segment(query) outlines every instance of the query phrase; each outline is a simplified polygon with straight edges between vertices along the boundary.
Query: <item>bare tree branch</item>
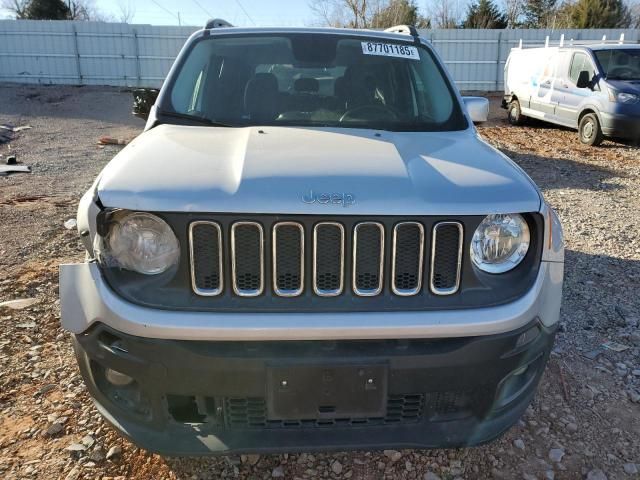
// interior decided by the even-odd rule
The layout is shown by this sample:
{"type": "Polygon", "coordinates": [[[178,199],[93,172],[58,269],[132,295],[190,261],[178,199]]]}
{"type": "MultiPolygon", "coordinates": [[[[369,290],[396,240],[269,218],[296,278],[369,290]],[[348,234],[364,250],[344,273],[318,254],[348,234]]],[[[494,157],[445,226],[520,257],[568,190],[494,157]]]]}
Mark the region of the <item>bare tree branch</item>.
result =
{"type": "Polygon", "coordinates": [[[118,0],[117,4],[119,12],[118,20],[122,23],[131,23],[135,15],[136,11],[135,5],[133,4],[131,0],[118,0]]]}
{"type": "Polygon", "coordinates": [[[29,1],[30,0],[1,0],[0,7],[10,12],[10,14],[14,15],[16,19],[22,19],[26,18],[26,11],[29,1]]]}
{"type": "Polygon", "coordinates": [[[461,19],[461,12],[458,0],[431,0],[428,4],[428,13],[435,28],[456,28],[459,26],[461,19]]]}

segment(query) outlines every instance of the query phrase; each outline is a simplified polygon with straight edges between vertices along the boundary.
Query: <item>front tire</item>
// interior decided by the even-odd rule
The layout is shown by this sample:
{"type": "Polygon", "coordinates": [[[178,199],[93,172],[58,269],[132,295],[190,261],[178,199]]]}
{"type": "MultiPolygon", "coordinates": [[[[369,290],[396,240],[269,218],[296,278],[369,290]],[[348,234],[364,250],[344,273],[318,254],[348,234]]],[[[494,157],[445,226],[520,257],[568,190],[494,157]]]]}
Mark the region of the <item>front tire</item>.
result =
{"type": "Polygon", "coordinates": [[[588,113],[580,119],[578,131],[580,142],[583,144],[591,146],[597,146],[601,144],[604,139],[604,136],[597,117],[595,113],[588,113]]]}
{"type": "Polygon", "coordinates": [[[508,120],[510,124],[518,126],[524,124],[525,117],[522,114],[520,105],[518,100],[514,99],[509,103],[508,110],[508,120]]]}

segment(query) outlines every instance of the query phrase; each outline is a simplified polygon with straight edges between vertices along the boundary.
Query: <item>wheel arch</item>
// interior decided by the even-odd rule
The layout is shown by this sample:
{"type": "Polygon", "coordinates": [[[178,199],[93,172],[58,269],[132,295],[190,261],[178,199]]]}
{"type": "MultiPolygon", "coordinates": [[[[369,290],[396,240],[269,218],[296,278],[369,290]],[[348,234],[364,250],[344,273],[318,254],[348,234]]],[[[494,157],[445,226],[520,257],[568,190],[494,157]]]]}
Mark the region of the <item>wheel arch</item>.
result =
{"type": "Polygon", "coordinates": [[[588,114],[591,113],[595,114],[601,126],[603,124],[602,123],[599,110],[595,107],[590,105],[587,105],[582,108],[578,116],[577,125],[579,126],[580,123],[583,117],[588,114]]]}

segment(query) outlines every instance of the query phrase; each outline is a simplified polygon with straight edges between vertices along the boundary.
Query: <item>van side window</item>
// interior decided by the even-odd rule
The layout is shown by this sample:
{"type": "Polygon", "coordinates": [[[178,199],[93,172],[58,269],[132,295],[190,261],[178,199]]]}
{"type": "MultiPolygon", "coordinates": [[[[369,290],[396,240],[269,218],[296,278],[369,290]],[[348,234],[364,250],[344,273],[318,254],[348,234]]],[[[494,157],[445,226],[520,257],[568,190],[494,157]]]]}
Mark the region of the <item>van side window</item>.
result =
{"type": "Polygon", "coordinates": [[[595,74],[595,70],[591,61],[586,54],[582,53],[575,53],[573,57],[570,69],[570,74],[569,76],[572,83],[576,84],[579,76],[580,72],[584,70],[588,71],[591,79],[595,74]]]}

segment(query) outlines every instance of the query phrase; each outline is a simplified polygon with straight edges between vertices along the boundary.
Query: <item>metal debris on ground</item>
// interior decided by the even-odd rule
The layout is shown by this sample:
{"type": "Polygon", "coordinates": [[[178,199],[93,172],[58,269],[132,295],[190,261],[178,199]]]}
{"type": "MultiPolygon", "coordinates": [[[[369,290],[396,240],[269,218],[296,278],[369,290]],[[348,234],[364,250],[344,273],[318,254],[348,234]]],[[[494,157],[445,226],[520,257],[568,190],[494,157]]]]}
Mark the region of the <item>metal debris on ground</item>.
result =
{"type": "Polygon", "coordinates": [[[612,351],[621,352],[626,350],[630,348],[629,346],[622,344],[610,341],[602,344],[602,347],[612,351]]]}
{"type": "Polygon", "coordinates": [[[69,230],[72,230],[76,228],[77,227],[77,223],[76,219],[72,218],[70,218],[64,222],[64,227],[69,230]]]}
{"type": "Polygon", "coordinates": [[[15,310],[20,310],[29,307],[37,302],[37,298],[26,298],[22,299],[17,299],[1,302],[0,303],[0,308],[4,307],[9,308],[15,310]]]}
{"type": "Polygon", "coordinates": [[[27,129],[31,129],[32,127],[28,125],[19,126],[15,127],[7,124],[2,124],[4,125],[0,125],[0,144],[7,143],[15,138],[13,134],[27,129]]]}
{"type": "Polygon", "coordinates": [[[596,360],[600,355],[604,353],[604,351],[602,348],[598,348],[581,354],[582,356],[591,360],[596,360]]]}
{"type": "Polygon", "coordinates": [[[130,142],[126,139],[121,139],[112,137],[104,136],[106,137],[101,137],[98,142],[99,145],[126,145],[130,142]]]}
{"type": "Polygon", "coordinates": [[[31,167],[24,165],[0,165],[0,176],[6,176],[12,173],[31,173],[31,167]]]}

